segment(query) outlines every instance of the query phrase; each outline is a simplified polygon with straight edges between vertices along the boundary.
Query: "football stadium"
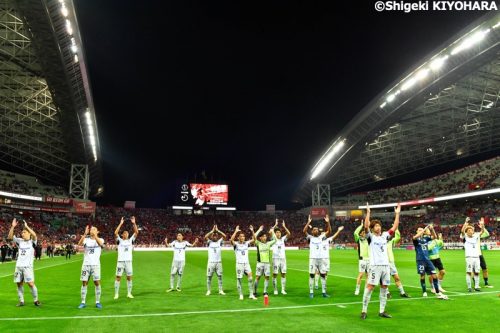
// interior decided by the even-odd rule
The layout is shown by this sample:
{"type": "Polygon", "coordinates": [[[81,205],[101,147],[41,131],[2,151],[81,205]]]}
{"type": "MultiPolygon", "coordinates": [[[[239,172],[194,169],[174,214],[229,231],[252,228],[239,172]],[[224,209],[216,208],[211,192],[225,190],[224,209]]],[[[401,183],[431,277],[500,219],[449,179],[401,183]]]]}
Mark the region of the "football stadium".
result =
{"type": "MultiPolygon", "coordinates": [[[[336,130],[319,134],[322,150],[302,172],[289,193],[291,205],[284,209],[273,203],[259,209],[240,209],[246,205],[232,198],[235,182],[208,175],[198,165],[199,175],[175,178],[171,185],[173,196],[159,207],[140,204],[133,196],[117,205],[107,199],[106,177],[119,177],[121,182],[131,182],[136,175],[105,172],[109,163],[103,150],[107,134],[99,130],[100,109],[94,101],[93,86],[86,55],[86,39],[79,25],[76,0],[0,0],[0,332],[173,332],[196,331],[241,332],[272,331],[303,332],[408,332],[424,326],[432,330],[497,332],[500,295],[500,13],[488,10],[463,29],[458,29],[431,52],[391,79],[389,86],[377,86],[378,95],[360,92],[370,103],[349,111],[350,118],[336,130]]],[[[179,152],[168,163],[186,156],[179,152]]],[[[267,168],[283,168],[268,162],[267,168]]]]}

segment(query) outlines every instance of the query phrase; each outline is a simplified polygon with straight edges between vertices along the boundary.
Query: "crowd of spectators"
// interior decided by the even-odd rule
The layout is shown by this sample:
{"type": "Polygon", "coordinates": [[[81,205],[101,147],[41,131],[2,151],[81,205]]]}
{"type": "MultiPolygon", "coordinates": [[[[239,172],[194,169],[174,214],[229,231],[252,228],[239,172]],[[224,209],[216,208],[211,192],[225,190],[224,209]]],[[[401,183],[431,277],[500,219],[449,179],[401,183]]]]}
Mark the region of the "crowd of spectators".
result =
{"type": "Polygon", "coordinates": [[[68,193],[60,186],[52,186],[46,185],[40,182],[37,178],[30,176],[0,170],[0,190],[3,191],[21,194],[39,196],[51,196],[68,197],[68,193]]]}

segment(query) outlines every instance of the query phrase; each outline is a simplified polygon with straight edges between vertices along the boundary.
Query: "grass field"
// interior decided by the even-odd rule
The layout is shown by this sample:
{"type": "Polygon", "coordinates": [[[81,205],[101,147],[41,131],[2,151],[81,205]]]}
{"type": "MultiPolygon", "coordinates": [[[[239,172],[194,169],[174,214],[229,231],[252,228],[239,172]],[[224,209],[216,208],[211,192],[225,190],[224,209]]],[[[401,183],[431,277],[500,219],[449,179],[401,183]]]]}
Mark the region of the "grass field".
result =
{"type": "MultiPolygon", "coordinates": [[[[308,298],[308,251],[288,251],[287,256],[288,269],[287,282],[288,295],[270,296],[270,305],[264,308],[262,296],[257,300],[239,301],[236,288],[234,254],[230,251],[223,251],[225,297],[218,295],[216,278],[212,282],[212,296],[206,296],[206,252],[188,252],[182,292],[165,293],[169,283],[169,271],[172,258],[172,252],[135,252],[134,257],[134,300],[126,299],[126,283],[122,280],[120,300],[113,300],[113,285],[116,260],[116,252],[105,252],[101,258],[103,294],[102,298],[103,310],[94,308],[94,286],[89,286],[86,309],[76,309],[81,300],[79,276],[83,256],[77,256],[68,261],[63,257],[43,260],[35,263],[35,277],[43,307],[37,308],[33,305],[29,287],[25,287],[26,307],[16,308],[17,298],[15,285],[12,281],[14,263],[0,264],[0,332],[195,332],[253,332],[257,331],[320,332],[408,332],[422,329],[459,332],[496,332],[499,326],[500,300],[500,251],[484,252],[490,271],[490,283],[496,287],[472,293],[466,293],[464,251],[442,251],[442,257],[447,273],[443,287],[448,290],[449,301],[441,301],[430,296],[426,299],[422,298],[415,266],[415,255],[413,251],[395,251],[399,273],[411,299],[401,299],[395,286],[391,286],[393,298],[388,301],[387,312],[393,315],[392,319],[378,318],[378,288],[373,294],[366,322],[359,319],[362,297],[353,294],[357,269],[356,253],[352,250],[331,250],[331,270],[328,280],[328,291],[332,298],[324,299],[318,291],[313,299],[308,298]]],[[[255,252],[250,252],[250,259],[255,270],[255,252]]],[[[249,292],[245,280],[243,284],[246,298],[249,292]]],[[[262,280],[258,291],[262,293],[262,280]]]]}

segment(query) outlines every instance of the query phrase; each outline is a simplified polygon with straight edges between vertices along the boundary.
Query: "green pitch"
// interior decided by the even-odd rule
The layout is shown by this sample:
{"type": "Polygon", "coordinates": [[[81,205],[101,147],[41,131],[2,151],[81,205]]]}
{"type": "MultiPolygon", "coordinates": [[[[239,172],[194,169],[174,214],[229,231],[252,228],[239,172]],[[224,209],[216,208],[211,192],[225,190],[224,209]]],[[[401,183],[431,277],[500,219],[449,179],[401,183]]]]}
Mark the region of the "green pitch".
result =
{"type": "MultiPolygon", "coordinates": [[[[443,251],[442,256],[447,273],[443,286],[448,291],[449,301],[441,301],[434,298],[430,292],[427,299],[422,298],[415,266],[414,251],[395,251],[397,266],[405,288],[411,299],[402,299],[393,284],[390,289],[393,295],[386,309],[393,319],[378,318],[378,288],[373,294],[366,321],[359,320],[362,296],[354,296],[357,260],[355,251],[332,250],[331,255],[331,271],[327,284],[331,298],[325,300],[317,290],[314,299],[308,298],[308,251],[288,251],[287,295],[274,296],[270,287],[270,305],[264,308],[262,295],[256,300],[249,300],[246,279],[243,284],[245,295],[245,301],[239,301],[236,288],[234,255],[232,251],[223,251],[224,281],[225,296],[217,295],[217,279],[212,280],[212,296],[206,296],[206,252],[188,252],[182,291],[167,293],[172,252],[135,252],[134,257],[134,300],[126,299],[126,282],[122,279],[120,300],[113,300],[114,292],[113,285],[116,260],[116,252],[107,252],[101,257],[102,273],[102,310],[95,309],[94,286],[89,284],[86,309],[76,309],[80,302],[80,283],[79,278],[82,256],[77,256],[68,261],[61,257],[35,262],[35,277],[43,307],[37,308],[33,305],[29,287],[25,287],[26,307],[16,309],[17,297],[15,285],[12,281],[14,263],[0,264],[0,332],[195,332],[362,332],[410,332],[415,331],[464,332],[495,332],[499,326],[500,300],[500,251],[484,251],[490,272],[490,283],[496,287],[469,294],[466,290],[464,251],[443,251]]],[[[255,251],[249,255],[255,271],[255,251]]],[[[262,293],[263,283],[262,279],[258,291],[262,293]]]]}

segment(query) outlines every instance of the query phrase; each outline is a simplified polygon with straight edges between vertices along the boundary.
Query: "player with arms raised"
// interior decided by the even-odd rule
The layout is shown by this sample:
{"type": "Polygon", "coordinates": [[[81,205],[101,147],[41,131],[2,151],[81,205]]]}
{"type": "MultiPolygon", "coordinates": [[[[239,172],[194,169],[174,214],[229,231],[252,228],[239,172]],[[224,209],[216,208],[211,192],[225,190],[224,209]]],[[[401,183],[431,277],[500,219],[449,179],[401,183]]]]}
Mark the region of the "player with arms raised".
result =
{"type": "MultiPolygon", "coordinates": [[[[249,297],[251,299],[257,299],[254,294],[254,287],[252,277],[252,272],[250,264],[248,255],[249,245],[254,242],[254,239],[245,242],[245,235],[239,228],[237,225],[233,234],[230,239],[232,245],[233,245],[236,257],[236,264],[237,286],[239,294],[239,299],[242,300],[244,299],[242,288],[242,281],[243,275],[247,275],[248,279],[249,297]],[[238,241],[235,241],[236,235],[238,235],[238,241]]],[[[250,225],[249,229],[253,232],[253,227],[254,226],[250,225]]]]}
{"type": "Polygon", "coordinates": [[[125,221],[124,217],[121,218],[120,223],[114,232],[116,240],[118,247],[118,254],[115,285],[114,284],[115,294],[114,299],[119,299],[119,292],[121,277],[124,271],[126,273],[127,279],[127,298],[134,298],[132,294],[132,281],[133,273],[132,260],[133,244],[137,237],[139,232],[136,224],[136,220],[133,215],[130,220],[133,226],[134,234],[129,238],[129,231],[123,231],[120,238],[119,233],[120,229],[125,221]]]}
{"type": "MultiPolygon", "coordinates": [[[[281,293],[286,296],[286,274],[287,270],[285,250],[285,242],[290,238],[291,234],[287,228],[283,219],[282,226],[286,234],[285,236],[282,236],[282,233],[280,229],[276,227],[274,230],[276,238],[276,242],[272,248],[273,252],[272,256],[273,260],[273,278],[272,282],[274,290],[274,295],[278,295],[277,282],[277,275],[281,272],[281,293]]],[[[276,219],[276,226],[278,222],[278,219],[276,219]]]]}
{"type": "Polygon", "coordinates": [[[304,227],[303,231],[306,237],[309,242],[309,289],[309,297],[312,298],[314,297],[314,280],[316,271],[319,271],[321,279],[322,287],[322,293],[323,297],[329,297],[326,293],[326,280],[327,268],[323,259],[322,261],[322,251],[321,249],[323,245],[322,243],[330,232],[329,218],[327,214],[325,217],[325,221],[327,224],[327,228],[326,232],[320,233],[318,227],[316,226],[312,228],[311,234],[308,233],[308,230],[312,221],[310,214],[308,217],[308,221],[304,227]]]}
{"type": "Polygon", "coordinates": [[[101,273],[100,258],[101,252],[104,245],[104,240],[98,237],[98,229],[95,227],[90,228],[87,226],[84,233],[79,241],[78,246],[84,246],[84,257],[82,267],[80,280],[82,281],[81,294],[81,303],[78,308],[81,309],[86,307],[86,303],[87,287],[90,276],[93,277],[95,288],[95,295],[96,307],[100,309],[102,308],[102,304],[100,302],[101,294],[100,277],[101,273]],[[86,237],[90,234],[90,237],[86,237]]]}
{"type": "Polygon", "coordinates": [[[34,272],[33,268],[34,254],[34,248],[37,243],[37,237],[35,232],[27,225],[26,221],[24,221],[24,225],[20,238],[14,236],[14,229],[18,224],[17,220],[14,218],[7,237],[8,240],[13,240],[17,245],[19,249],[19,254],[17,259],[15,268],[14,281],[17,285],[17,289],[19,300],[18,307],[24,306],[24,283],[27,283],[31,291],[35,306],[41,306],[40,302],[38,299],[38,291],[36,286],[34,283],[34,272]]]}
{"type": "Polygon", "coordinates": [[[399,203],[395,209],[395,219],[392,228],[386,232],[382,232],[382,223],[378,220],[370,221],[370,210],[368,202],[366,206],[367,212],[364,225],[367,241],[368,239],[370,254],[369,252],[370,264],[367,284],[364,291],[361,319],[367,319],[367,310],[373,290],[376,285],[380,284],[380,293],[379,297],[380,301],[379,316],[385,318],[391,318],[392,316],[385,312],[385,308],[387,300],[387,289],[390,284],[390,271],[389,260],[387,252],[388,242],[394,235],[399,225],[399,219],[401,208],[399,203]],[[370,225],[372,229],[370,232],[370,225]]]}
{"type": "Polygon", "coordinates": [[[364,221],[362,221],[360,226],[357,227],[354,232],[354,239],[358,246],[358,256],[359,260],[358,265],[358,275],[356,280],[356,284],[355,295],[359,295],[360,288],[363,275],[367,275],[369,268],[369,246],[368,242],[366,238],[366,233],[364,227],[364,221]]]}
{"type": "Polygon", "coordinates": [[[255,282],[254,293],[256,296],[260,278],[263,274],[265,279],[264,284],[264,289],[263,294],[267,296],[267,291],[269,283],[269,279],[271,274],[270,255],[271,251],[271,247],[276,243],[276,239],[274,229],[277,225],[277,223],[268,231],[271,235],[271,241],[268,242],[267,238],[267,234],[263,232],[263,225],[257,230],[257,234],[252,231],[253,238],[257,248],[257,254],[256,277],[255,282]]]}
{"type": "Polygon", "coordinates": [[[207,241],[208,247],[207,279],[207,289],[206,296],[209,296],[211,293],[211,282],[214,272],[218,278],[218,287],[220,295],[225,295],[223,288],[222,280],[223,268],[221,258],[221,250],[223,242],[226,238],[226,236],[223,232],[218,229],[217,225],[214,225],[213,229],[205,235],[204,239],[207,241]]]}
{"type": "Polygon", "coordinates": [[[192,247],[196,246],[198,242],[198,237],[193,244],[183,240],[183,235],[180,233],[178,233],[176,238],[173,242],[169,243],[167,238],[165,238],[165,243],[168,247],[172,247],[174,254],[171,269],[170,284],[170,288],[165,292],[172,292],[174,289],[175,276],[178,275],[177,284],[175,291],[181,292],[182,275],[184,270],[185,264],[185,253],[187,247],[192,247]]]}
{"type": "Polygon", "coordinates": [[[479,256],[480,235],[483,233],[485,228],[483,219],[481,219],[483,223],[479,224],[481,231],[479,232],[474,232],[474,225],[469,222],[469,218],[467,218],[461,230],[460,236],[463,240],[464,244],[466,264],[466,280],[468,291],[472,293],[471,276],[474,273],[475,288],[474,286],[475,291],[480,291],[479,280],[480,261],[479,256]]]}

